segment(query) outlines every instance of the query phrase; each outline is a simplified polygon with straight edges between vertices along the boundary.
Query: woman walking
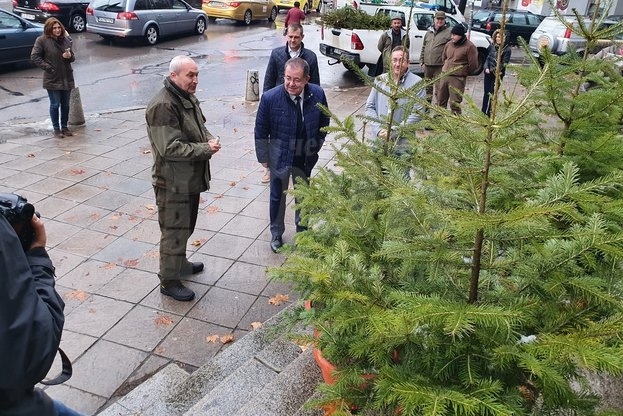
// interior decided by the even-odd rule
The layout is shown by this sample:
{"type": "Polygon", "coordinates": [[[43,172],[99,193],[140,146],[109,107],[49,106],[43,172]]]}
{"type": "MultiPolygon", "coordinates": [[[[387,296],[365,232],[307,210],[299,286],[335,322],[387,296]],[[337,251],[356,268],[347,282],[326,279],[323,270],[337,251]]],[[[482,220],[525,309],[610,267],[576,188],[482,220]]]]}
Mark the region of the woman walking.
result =
{"type": "Polygon", "coordinates": [[[47,90],[50,101],[49,111],[55,137],[60,138],[73,135],[67,127],[69,115],[70,95],[71,91],[75,86],[71,64],[75,59],[71,46],[71,41],[62,23],[55,18],[48,18],[44,26],[44,34],[37,38],[31,53],[31,60],[40,68],[44,70],[43,79],[43,88],[47,90]],[[59,120],[59,109],[60,111],[60,123],[59,120]]]}
{"type": "Polygon", "coordinates": [[[502,80],[505,74],[506,65],[509,63],[511,55],[511,48],[508,42],[508,36],[498,29],[492,34],[493,44],[489,46],[488,52],[484,66],[484,92],[481,111],[489,116],[491,111],[490,104],[491,96],[494,91],[497,63],[498,51],[501,46],[502,50],[500,73],[500,81],[502,80]]]}

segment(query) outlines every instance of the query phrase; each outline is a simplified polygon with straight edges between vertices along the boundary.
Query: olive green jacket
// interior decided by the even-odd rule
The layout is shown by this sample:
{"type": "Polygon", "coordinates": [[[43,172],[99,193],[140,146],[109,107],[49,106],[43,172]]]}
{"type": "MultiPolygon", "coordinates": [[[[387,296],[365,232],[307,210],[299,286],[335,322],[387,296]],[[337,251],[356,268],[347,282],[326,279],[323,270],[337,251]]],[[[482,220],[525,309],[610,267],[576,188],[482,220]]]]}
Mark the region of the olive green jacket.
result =
{"type": "Polygon", "coordinates": [[[166,189],[172,192],[184,194],[197,194],[209,189],[210,172],[209,161],[213,152],[207,142],[213,138],[204,125],[206,120],[201,110],[199,101],[194,95],[188,94],[176,87],[167,76],[164,82],[164,86],[150,102],[146,110],[147,130],[152,149],[154,163],[152,169],[152,182],[153,186],[166,189]]]}

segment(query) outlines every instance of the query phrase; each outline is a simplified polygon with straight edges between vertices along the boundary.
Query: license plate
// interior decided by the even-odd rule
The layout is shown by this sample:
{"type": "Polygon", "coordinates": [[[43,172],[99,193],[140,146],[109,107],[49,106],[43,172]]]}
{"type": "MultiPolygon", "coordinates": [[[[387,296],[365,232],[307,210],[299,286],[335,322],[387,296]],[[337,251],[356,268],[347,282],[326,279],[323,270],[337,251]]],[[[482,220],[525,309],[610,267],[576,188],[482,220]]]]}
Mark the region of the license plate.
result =
{"type": "Polygon", "coordinates": [[[23,13],[21,16],[23,18],[29,20],[35,20],[35,15],[23,13]]]}
{"type": "Polygon", "coordinates": [[[114,23],[114,19],[113,18],[99,17],[98,17],[97,21],[101,23],[114,23]]]}

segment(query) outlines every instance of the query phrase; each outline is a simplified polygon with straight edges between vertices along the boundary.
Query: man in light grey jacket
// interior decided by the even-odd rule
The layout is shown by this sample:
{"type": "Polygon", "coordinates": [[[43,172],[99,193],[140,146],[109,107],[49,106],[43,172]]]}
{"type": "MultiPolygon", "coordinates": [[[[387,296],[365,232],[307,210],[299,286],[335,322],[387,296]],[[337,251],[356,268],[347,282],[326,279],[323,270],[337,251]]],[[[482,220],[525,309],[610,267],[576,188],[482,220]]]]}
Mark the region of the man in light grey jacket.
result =
{"type": "Polygon", "coordinates": [[[374,139],[390,141],[395,155],[399,157],[408,152],[408,141],[401,134],[401,128],[406,125],[415,123],[420,120],[420,115],[423,110],[423,102],[426,98],[426,92],[419,83],[422,79],[409,71],[409,50],[401,46],[396,46],[391,53],[391,72],[377,77],[366,103],[365,114],[371,119],[369,123],[374,139]]]}

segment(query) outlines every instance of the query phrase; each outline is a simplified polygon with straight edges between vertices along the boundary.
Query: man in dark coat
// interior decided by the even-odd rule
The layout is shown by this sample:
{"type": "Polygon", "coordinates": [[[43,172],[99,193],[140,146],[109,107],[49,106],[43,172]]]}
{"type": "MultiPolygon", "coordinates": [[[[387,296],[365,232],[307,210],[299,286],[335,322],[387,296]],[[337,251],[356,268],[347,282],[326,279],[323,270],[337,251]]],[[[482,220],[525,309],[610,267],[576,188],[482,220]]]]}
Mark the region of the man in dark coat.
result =
{"type": "Polygon", "coordinates": [[[194,96],[198,83],[198,67],[194,60],[184,55],[173,57],[170,64],[169,75],[164,82],[164,86],[150,102],[146,110],[147,130],[152,149],[154,163],[152,169],[152,179],[158,210],[158,219],[161,233],[160,248],[160,268],[158,276],[161,282],[160,292],[179,301],[189,301],[194,299],[195,293],[183,285],[180,279],[185,276],[201,272],[205,266],[201,262],[189,262],[186,257],[187,242],[195,228],[198,212],[200,193],[209,189],[210,174],[209,160],[221,147],[220,142],[209,133],[204,124],[206,120],[201,110],[199,100],[194,96]]]}
{"type": "Polygon", "coordinates": [[[60,403],[54,401],[40,389],[35,389],[35,385],[45,378],[52,365],[60,343],[64,320],[64,302],[55,290],[54,267],[45,249],[46,235],[43,223],[37,216],[33,216],[31,223],[34,236],[29,248],[25,252],[14,229],[4,216],[0,214],[0,414],[4,416],[56,416],[60,407],[71,415],[78,415],[60,403]]]}
{"type": "MultiPolygon", "coordinates": [[[[284,220],[286,198],[284,194],[288,187],[290,175],[296,185],[297,177],[308,182],[313,168],[318,160],[318,153],[323,145],[326,133],[320,130],[329,125],[329,117],[320,110],[319,104],[327,106],[326,96],[322,88],[317,85],[309,83],[309,64],[303,58],[292,58],[285,63],[285,80],[282,87],[274,88],[266,92],[262,96],[257,113],[254,133],[257,160],[265,167],[270,168],[270,215],[271,249],[276,253],[283,243],[282,236],[285,230],[284,220]]],[[[297,210],[295,220],[298,232],[304,230],[297,210]]]]}
{"type": "Polygon", "coordinates": [[[303,28],[300,24],[294,23],[290,23],[287,29],[287,44],[283,47],[279,47],[272,50],[264,79],[263,88],[263,93],[279,85],[282,85],[284,81],[284,72],[285,64],[290,58],[299,57],[305,60],[308,64],[309,68],[310,82],[320,86],[320,80],[317,57],[313,51],[305,48],[302,42],[304,37],[303,28]]]}

